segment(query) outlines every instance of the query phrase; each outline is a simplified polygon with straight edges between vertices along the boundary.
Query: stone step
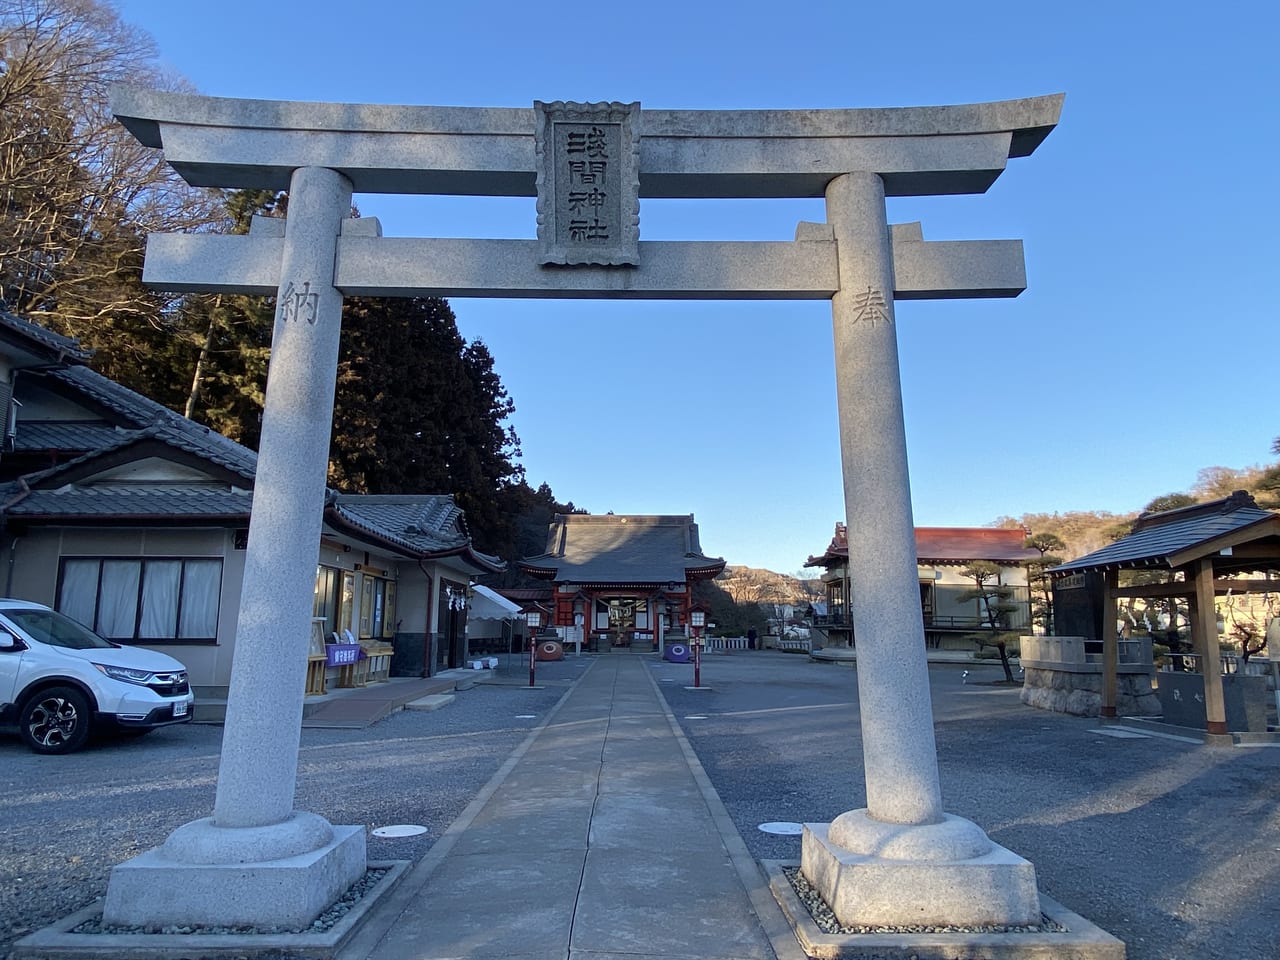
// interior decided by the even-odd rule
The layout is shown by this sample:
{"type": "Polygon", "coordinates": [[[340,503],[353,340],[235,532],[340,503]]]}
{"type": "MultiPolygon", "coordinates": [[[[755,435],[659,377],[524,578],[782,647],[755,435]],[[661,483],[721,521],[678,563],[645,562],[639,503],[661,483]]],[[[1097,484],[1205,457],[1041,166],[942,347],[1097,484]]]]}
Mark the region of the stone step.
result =
{"type": "Polygon", "coordinates": [[[405,704],[403,708],[407,710],[432,711],[441,708],[453,702],[457,697],[453,694],[435,694],[423,697],[405,704]]]}

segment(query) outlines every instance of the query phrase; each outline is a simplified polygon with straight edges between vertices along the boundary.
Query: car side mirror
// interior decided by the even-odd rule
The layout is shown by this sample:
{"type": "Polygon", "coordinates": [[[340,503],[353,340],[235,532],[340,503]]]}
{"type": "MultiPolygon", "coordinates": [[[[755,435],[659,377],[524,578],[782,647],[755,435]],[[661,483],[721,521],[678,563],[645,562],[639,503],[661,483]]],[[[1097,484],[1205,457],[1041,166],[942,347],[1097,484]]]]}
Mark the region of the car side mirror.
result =
{"type": "Polygon", "coordinates": [[[15,636],[4,629],[0,627],[0,652],[14,651],[24,649],[24,645],[15,636]]]}

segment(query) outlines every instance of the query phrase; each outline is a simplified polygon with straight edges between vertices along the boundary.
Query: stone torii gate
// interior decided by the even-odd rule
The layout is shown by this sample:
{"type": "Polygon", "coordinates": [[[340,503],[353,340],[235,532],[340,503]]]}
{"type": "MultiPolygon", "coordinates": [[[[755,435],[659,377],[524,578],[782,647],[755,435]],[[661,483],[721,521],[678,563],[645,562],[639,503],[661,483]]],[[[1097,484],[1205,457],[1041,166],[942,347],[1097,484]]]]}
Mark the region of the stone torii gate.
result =
{"type": "Polygon", "coordinates": [[[120,87],[112,94],[115,115],[143,144],[163,148],[171,166],[192,185],[289,190],[288,220],[256,220],[248,236],[154,235],[149,239],[143,281],[160,289],[275,294],[277,310],[224,740],[213,815],[178,828],[162,846],[113,869],[104,910],[106,923],[307,924],[366,869],[363,831],[293,809],[305,670],[344,295],[732,299],[830,299],[832,306],[850,571],[854,592],[867,807],[805,829],[802,868],[845,923],[1038,923],[1040,914],[1033,866],[942,808],[918,590],[894,314],[895,300],[1016,296],[1026,286],[1020,241],[927,242],[917,224],[888,226],[885,197],[983,193],[1012,158],[1029,156],[1057,124],[1062,96],[944,107],[799,111],[640,110],[639,104],[535,103],[533,109],[444,108],[233,100],[120,87]],[[383,238],[376,219],[349,219],[352,192],[537,196],[538,240],[383,238]],[[639,197],[737,198],[826,197],[826,224],[800,223],[793,242],[646,242],[639,239],[639,197]]]}

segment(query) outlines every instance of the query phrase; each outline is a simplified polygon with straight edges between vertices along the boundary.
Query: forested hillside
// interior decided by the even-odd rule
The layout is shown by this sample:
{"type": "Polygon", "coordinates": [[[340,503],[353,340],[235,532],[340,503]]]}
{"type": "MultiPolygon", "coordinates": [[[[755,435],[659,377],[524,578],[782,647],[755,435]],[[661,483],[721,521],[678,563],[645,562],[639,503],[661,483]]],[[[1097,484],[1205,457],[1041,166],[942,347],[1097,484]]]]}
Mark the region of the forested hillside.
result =
{"type": "MultiPolygon", "coordinates": [[[[1117,514],[1100,511],[1075,511],[1063,513],[1027,513],[1017,517],[1006,516],[997,519],[992,525],[1004,527],[1022,527],[1034,534],[1054,534],[1067,545],[1060,551],[1065,559],[1083,556],[1130,532],[1133,521],[1143,512],[1155,512],[1226,497],[1236,490],[1245,490],[1254,496],[1259,506],[1265,509],[1280,510],[1280,461],[1237,469],[1221,466],[1206,467],[1200,470],[1195,485],[1188,491],[1167,493],[1155,497],[1131,513],[1117,514]]],[[[1270,452],[1280,455],[1280,438],[1276,438],[1270,452]]]]}

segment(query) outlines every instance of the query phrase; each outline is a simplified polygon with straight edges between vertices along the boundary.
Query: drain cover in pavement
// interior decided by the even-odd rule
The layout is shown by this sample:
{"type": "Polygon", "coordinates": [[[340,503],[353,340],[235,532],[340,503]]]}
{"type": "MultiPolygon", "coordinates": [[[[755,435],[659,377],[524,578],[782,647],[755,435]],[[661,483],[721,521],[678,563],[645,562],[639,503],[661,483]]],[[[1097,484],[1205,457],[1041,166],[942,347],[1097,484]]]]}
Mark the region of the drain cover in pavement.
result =
{"type": "Polygon", "coordinates": [[[426,826],[407,824],[397,824],[375,828],[371,831],[373,836],[383,838],[404,838],[423,834],[427,832],[426,826]]]}
{"type": "Polygon", "coordinates": [[[757,828],[762,832],[778,835],[798,835],[802,834],[803,830],[802,824],[796,822],[780,821],[760,823],[757,828]]]}

